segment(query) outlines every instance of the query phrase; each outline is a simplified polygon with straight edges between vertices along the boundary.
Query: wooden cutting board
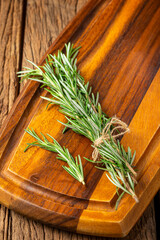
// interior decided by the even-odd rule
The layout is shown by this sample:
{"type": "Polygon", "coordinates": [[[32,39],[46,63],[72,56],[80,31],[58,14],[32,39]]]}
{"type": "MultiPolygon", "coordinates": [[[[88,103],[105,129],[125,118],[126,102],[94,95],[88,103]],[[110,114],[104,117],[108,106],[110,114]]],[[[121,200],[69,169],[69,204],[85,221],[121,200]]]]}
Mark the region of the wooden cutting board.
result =
{"type": "Polygon", "coordinates": [[[108,181],[104,173],[96,168],[89,162],[83,161],[86,186],[83,186],[66,173],[60,166],[64,164],[56,160],[56,155],[38,148],[31,148],[25,153],[23,152],[27,142],[34,141],[28,134],[24,133],[24,127],[33,127],[37,133],[49,133],[63,145],[67,147],[74,156],[78,154],[90,158],[92,151],[90,140],[69,131],[63,135],[61,124],[57,120],[65,121],[63,115],[58,112],[58,108],[53,106],[46,110],[46,102],[40,99],[40,95],[46,95],[45,91],[39,88],[38,83],[28,82],[24,90],[18,98],[1,130],[0,143],[0,202],[9,207],[27,216],[55,226],[80,233],[104,236],[125,236],[137,221],[159,188],[160,184],[160,110],[159,106],[160,84],[160,72],[159,67],[160,51],[160,37],[159,33],[160,19],[159,1],[130,0],[126,1],[100,1],[92,0],[86,5],[65,29],[44,56],[40,63],[41,65],[48,53],[56,53],[58,49],[63,49],[65,43],[70,41],[81,48],[78,58],[78,67],[81,71],[81,75],[93,86],[93,92],[100,91],[100,99],[104,111],[110,116],[116,115],[129,124],[131,132],[125,135],[122,140],[125,147],[129,146],[137,152],[135,164],[138,171],[138,183],[135,190],[141,202],[137,203],[129,196],[125,195],[120,203],[119,208],[115,212],[116,192],[115,187],[108,181]]]}

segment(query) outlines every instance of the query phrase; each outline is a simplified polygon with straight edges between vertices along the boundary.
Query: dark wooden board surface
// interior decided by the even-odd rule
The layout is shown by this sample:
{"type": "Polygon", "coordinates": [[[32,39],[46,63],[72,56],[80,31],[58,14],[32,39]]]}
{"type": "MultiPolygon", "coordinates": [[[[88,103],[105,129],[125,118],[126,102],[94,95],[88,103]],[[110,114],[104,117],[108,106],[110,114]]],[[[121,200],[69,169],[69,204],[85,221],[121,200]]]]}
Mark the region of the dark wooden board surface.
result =
{"type": "MultiPolygon", "coordinates": [[[[59,33],[67,23],[74,16],[77,11],[86,1],[42,1],[44,2],[36,1],[6,1],[1,3],[0,8],[1,14],[0,16],[2,20],[0,22],[1,26],[0,30],[1,36],[1,44],[2,48],[1,57],[1,80],[2,84],[1,97],[1,121],[4,121],[5,117],[8,113],[15,99],[22,87],[19,86],[16,75],[17,70],[21,69],[22,63],[24,64],[25,58],[38,62],[41,57],[59,33]]],[[[83,236],[76,234],[68,233],[48,227],[27,219],[1,206],[1,216],[0,220],[1,234],[1,239],[102,239],[100,238],[83,236]]],[[[156,232],[154,208],[153,201],[150,206],[126,239],[156,239],[156,232]]]]}

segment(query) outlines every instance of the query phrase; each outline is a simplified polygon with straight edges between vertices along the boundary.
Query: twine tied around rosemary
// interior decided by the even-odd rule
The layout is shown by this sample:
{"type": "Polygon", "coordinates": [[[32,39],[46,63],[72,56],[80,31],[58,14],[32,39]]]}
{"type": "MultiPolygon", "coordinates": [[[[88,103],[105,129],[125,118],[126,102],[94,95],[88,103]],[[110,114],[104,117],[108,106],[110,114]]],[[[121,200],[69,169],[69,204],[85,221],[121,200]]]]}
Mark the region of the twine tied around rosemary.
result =
{"type": "MultiPolygon", "coordinates": [[[[111,136],[112,137],[114,141],[116,138],[121,136],[130,131],[127,124],[119,119],[115,116],[111,118],[111,119],[106,125],[103,130],[101,136],[94,141],[94,149],[92,153],[93,162],[94,160],[95,162],[98,158],[99,154],[98,146],[103,143],[103,140],[110,140],[111,136]],[[111,126],[116,126],[111,130],[110,131],[111,126]],[[121,130],[120,132],[116,130],[121,130]]],[[[139,201],[136,195],[130,187],[128,183],[124,177],[124,179],[125,183],[129,192],[130,192],[132,196],[135,200],[136,202],[140,202],[139,201]]],[[[133,183],[137,183],[136,179],[135,180],[134,176],[136,177],[137,175],[137,174],[127,161],[124,158],[126,165],[132,173],[133,174],[132,179],[135,182],[133,183]]]]}
{"type": "Polygon", "coordinates": [[[127,132],[129,132],[129,129],[126,123],[122,121],[115,116],[111,118],[111,119],[106,125],[103,130],[100,137],[95,140],[94,143],[94,149],[92,153],[92,157],[95,162],[98,158],[99,152],[97,147],[102,143],[103,143],[103,140],[108,140],[112,137],[114,139],[123,135],[127,132]],[[115,125],[115,127],[110,131],[111,126],[112,126],[115,125]],[[116,131],[118,130],[121,130],[121,132],[116,131]]]}

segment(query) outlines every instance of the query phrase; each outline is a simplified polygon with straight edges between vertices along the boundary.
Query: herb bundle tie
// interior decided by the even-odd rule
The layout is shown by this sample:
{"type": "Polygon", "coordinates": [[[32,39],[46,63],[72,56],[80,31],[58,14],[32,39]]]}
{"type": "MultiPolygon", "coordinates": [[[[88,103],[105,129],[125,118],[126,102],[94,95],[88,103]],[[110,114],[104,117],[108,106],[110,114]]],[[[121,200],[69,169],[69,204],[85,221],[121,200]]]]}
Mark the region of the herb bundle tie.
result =
{"type": "Polygon", "coordinates": [[[101,144],[102,144],[104,140],[110,140],[111,136],[114,139],[123,135],[127,132],[129,132],[129,129],[126,123],[122,121],[115,116],[114,117],[113,116],[109,122],[108,121],[102,132],[101,136],[94,141],[94,149],[92,153],[93,162],[94,160],[95,162],[98,158],[99,152],[97,147],[101,144]],[[116,125],[111,131],[110,130],[113,125],[116,125]],[[120,128],[121,132],[118,131],[120,128]]]}
{"type": "MultiPolygon", "coordinates": [[[[94,162],[96,162],[97,159],[98,161],[99,153],[98,147],[105,141],[103,140],[108,140],[108,142],[111,138],[114,140],[119,137],[130,131],[126,123],[122,121],[115,116],[111,118],[111,119],[106,125],[103,130],[101,136],[95,140],[93,145],[94,149],[92,153],[92,157],[94,162]],[[112,126],[114,128],[111,130],[112,126]],[[115,124],[115,128],[114,126],[115,124]],[[120,129],[120,133],[119,131],[120,129]]],[[[126,186],[126,187],[131,194],[133,198],[134,198],[136,202],[140,202],[139,201],[136,195],[129,185],[125,178],[123,176],[123,181],[125,182],[126,186]]],[[[126,165],[135,177],[137,174],[127,161],[123,158],[125,161],[126,165]]],[[[132,176],[132,181],[133,179],[134,183],[137,183],[136,179],[132,176]]],[[[111,162],[113,161],[111,160],[110,160],[111,162]]]]}

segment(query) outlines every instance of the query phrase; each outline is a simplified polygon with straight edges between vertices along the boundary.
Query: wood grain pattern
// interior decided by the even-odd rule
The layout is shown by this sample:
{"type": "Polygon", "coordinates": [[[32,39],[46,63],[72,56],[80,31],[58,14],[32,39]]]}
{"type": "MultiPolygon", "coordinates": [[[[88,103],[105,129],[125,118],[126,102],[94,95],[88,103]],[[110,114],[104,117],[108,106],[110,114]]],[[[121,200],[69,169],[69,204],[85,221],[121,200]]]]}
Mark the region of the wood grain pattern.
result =
{"type": "Polygon", "coordinates": [[[16,73],[19,69],[20,65],[21,52],[20,47],[21,49],[22,27],[22,22],[23,2],[16,1],[7,1],[5,4],[2,0],[0,7],[0,29],[1,49],[0,58],[1,62],[0,69],[1,74],[0,75],[0,118],[1,126],[6,116],[10,110],[18,94],[18,82],[17,78],[16,73]]]}
{"type": "MultiPolygon", "coordinates": [[[[116,2],[112,1],[113,6],[109,6],[111,5],[111,3],[106,1],[105,3],[101,4],[99,4],[97,8],[97,12],[93,10],[91,14],[90,18],[85,18],[84,22],[82,21],[84,27],[83,29],[80,25],[80,36],[79,36],[76,31],[75,33],[72,37],[73,41],[77,41],[77,45],[79,42],[75,39],[80,39],[80,43],[82,43],[88,40],[86,40],[90,32],[91,36],[92,35],[91,33],[96,31],[96,20],[90,21],[97,13],[98,15],[98,20],[100,21],[102,15],[102,17],[106,16],[105,11],[105,9],[111,8],[111,11],[116,2]]],[[[41,162],[38,173],[37,174],[37,169],[31,173],[29,168],[27,168],[27,172],[20,169],[22,168],[16,169],[18,168],[14,169],[15,164],[14,164],[15,155],[11,162],[9,169],[13,174],[13,170],[18,173],[19,175],[25,179],[31,179],[28,181],[34,182],[36,186],[37,184],[40,185],[43,183],[43,172],[40,170],[43,169],[43,164],[45,164],[47,170],[51,167],[51,163],[49,159],[52,157],[47,153],[38,152],[40,156],[44,156],[47,162],[41,162]],[[36,174],[35,176],[35,172],[36,170],[36,174]],[[30,175],[27,174],[29,173],[30,175]]],[[[73,148],[73,153],[76,154],[80,151],[82,154],[82,149],[84,149],[84,143],[86,146],[86,149],[89,145],[89,141],[88,144],[86,140],[85,144],[82,137],[78,137],[74,134],[70,133],[67,134],[69,135],[60,141],[65,144],[70,148],[73,148]],[[69,140],[71,136],[73,139],[75,135],[76,137],[76,141],[73,146],[73,144],[68,142],[68,138],[69,140]],[[81,141],[82,143],[76,151],[74,150],[81,141]]],[[[84,192],[82,188],[78,193],[81,198],[83,194],[83,204],[79,204],[75,206],[82,207],[87,206],[86,203],[85,199],[89,199],[93,191],[89,190],[91,185],[94,187],[93,182],[89,181],[92,179],[95,173],[98,181],[100,176],[101,176],[101,173],[97,174],[97,172],[89,165],[85,165],[85,169],[86,173],[91,169],[92,169],[91,175],[88,176],[88,184],[90,183],[90,185],[88,185],[88,189],[87,188],[84,192]]],[[[137,59],[137,55],[134,56],[134,52],[138,51],[138,47],[140,50],[142,46],[138,45],[138,42],[137,45],[134,49],[132,45],[133,50],[133,54],[130,47],[125,50],[126,55],[122,56],[121,59],[122,61],[118,62],[117,65],[118,67],[118,63],[129,63],[129,65],[128,66],[124,64],[121,68],[120,76],[122,76],[121,79],[127,70],[124,69],[128,69],[130,67],[130,63],[136,59],[137,59]],[[130,53],[129,57],[129,61],[125,60],[128,55],[126,54],[130,53]]],[[[147,9],[151,9],[150,11],[151,13],[147,19],[148,23],[145,22],[144,25],[147,24],[146,25],[150,23],[150,28],[154,27],[155,23],[158,19],[158,13],[156,14],[155,12],[158,5],[157,4],[156,6],[157,2],[153,5],[152,9],[151,6],[151,1],[149,1],[150,4],[144,5],[146,4],[140,3],[139,2],[138,9],[140,9],[135,11],[139,11],[141,14],[141,11],[145,8],[143,17],[147,12],[148,14],[147,9]]],[[[32,124],[34,124],[34,120],[35,122],[38,115],[41,120],[42,114],[41,116],[39,112],[41,112],[45,107],[45,103],[42,103],[35,100],[37,98],[34,98],[31,102],[29,107],[28,106],[28,110],[24,113],[23,118],[24,119],[28,114],[29,113],[32,118],[34,112],[35,115],[35,120],[34,117],[31,123],[32,124]],[[33,102],[41,105],[36,105],[40,107],[36,113],[36,115],[34,109],[33,108],[31,112],[28,112],[30,106],[31,106],[33,102]]],[[[133,102],[134,109],[132,109],[132,115],[131,113],[126,117],[128,122],[130,122],[130,121],[133,116],[134,110],[136,110],[144,95],[149,86],[149,85],[152,80],[152,76],[148,76],[149,80],[150,79],[150,83],[148,80],[144,80],[142,83],[142,90],[144,91],[140,91],[140,97],[138,94],[138,99],[135,99],[133,102]],[[148,85],[143,85],[143,83],[145,84],[147,81],[148,85]]],[[[150,59],[159,55],[154,55],[156,51],[157,47],[155,41],[151,39],[149,42],[150,45],[148,45],[146,40],[146,47],[144,47],[144,52],[150,49],[151,48],[153,53],[146,55],[149,56],[149,57],[144,67],[142,68],[146,69],[149,68],[147,64],[151,64],[151,68],[150,70],[152,74],[153,70],[153,65],[151,61],[153,59],[150,59]]],[[[80,64],[79,66],[82,70],[83,73],[83,63],[85,67],[84,62],[89,60],[86,60],[85,51],[83,51],[83,54],[79,56],[79,60],[80,64]]],[[[21,121],[21,125],[19,127],[21,128],[15,130],[15,132],[19,132],[19,138],[24,135],[23,134],[22,129],[25,125],[29,124],[25,121],[21,121]],[[21,129],[20,133],[19,129],[21,129]]],[[[75,189],[74,190],[74,194],[73,193],[71,189],[66,188],[61,190],[62,192],[65,190],[69,197],[71,193],[72,195],[77,194],[76,189],[77,189],[81,186],[77,186],[73,184],[75,189]]],[[[108,21],[104,22],[107,24],[103,27],[100,30],[102,37],[104,32],[106,31],[105,27],[109,27],[112,25],[106,26],[109,21],[109,19],[112,15],[111,16],[107,16],[108,21]]],[[[95,70],[94,69],[95,73],[92,77],[93,80],[87,79],[91,81],[92,81],[92,85],[94,85],[94,89],[96,89],[96,85],[95,87],[94,82],[97,78],[96,72],[99,70],[95,70]]],[[[124,9],[125,4],[121,3],[122,4],[116,5],[117,7],[115,11],[121,11],[121,9],[124,9]]],[[[36,8],[38,4],[34,5],[31,5],[34,3],[30,3],[32,4],[28,6],[32,9],[35,9],[37,14],[40,7],[36,8]]],[[[102,95],[106,93],[103,93],[104,86],[109,88],[109,84],[103,83],[104,79],[101,83],[102,87],[101,94],[102,95]]],[[[26,43],[29,42],[29,44],[26,48],[26,55],[27,53],[27,49],[29,45],[33,43],[33,42],[28,41],[30,40],[29,35],[26,39],[26,43]]],[[[129,105],[132,101],[134,95],[134,91],[133,93],[128,101],[125,106],[125,108],[127,104],[129,105]]],[[[28,91],[34,89],[32,88],[36,89],[37,86],[33,85],[30,84],[30,90],[28,87],[28,91]]],[[[97,42],[97,38],[95,38],[95,42],[92,44],[90,49],[93,50],[93,45],[97,45],[96,40],[97,42]]],[[[124,115],[123,110],[128,111],[128,109],[125,109],[122,105],[122,110],[120,111],[120,115],[122,111],[122,116],[124,115]]],[[[121,78],[116,79],[116,77],[111,75],[112,76],[116,87],[116,81],[121,78]]],[[[136,36],[133,41],[135,46],[136,39],[138,41],[138,32],[136,36]]],[[[156,27],[153,36],[157,36],[158,30],[156,27]]],[[[57,114],[56,109],[51,109],[53,115],[57,114]]],[[[112,57],[115,62],[114,57],[114,52],[111,54],[109,51],[110,57],[111,59],[112,57]]],[[[39,46],[35,49],[37,49],[37,54],[42,50],[39,46]]],[[[56,192],[57,190],[53,188],[53,185],[51,185],[46,187],[49,188],[49,187],[56,192]]],[[[128,40],[128,35],[127,37],[123,31],[124,36],[126,36],[126,40],[124,37],[124,43],[128,40]]],[[[15,180],[17,185],[20,183],[18,179],[14,178],[14,182],[15,180]]],[[[92,52],[95,52],[91,50],[87,57],[90,58],[90,54],[92,57],[92,52]]],[[[102,96],[103,103],[107,108],[104,97],[102,96]]],[[[143,39],[145,44],[145,37],[149,37],[148,36],[144,34],[144,39],[142,35],[142,41],[143,39]]],[[[35,96],[39,97],[40,92],[38,91],[37,91],[35,96]]],[[[107,63],[106,66],[102,66],[101,65],[101,70],[105,69],[105,67],[107,67],[107,63]]],[[[49,184],[48,179],[45,179],[45,183],[49,184]]],[[[33,32],[34,31],[34,27],[29,30],[29,31],[33,32]]],[[[111,102],[112,97],[115,96],[113,92],[113,95],[109,98],[111,102]]],[[[27,160],[26,162],[28,162],[29,167],[31,163],[32,162],[27,160]]],[[[26,25],[26,29],[27,28],[27,24],[32,26],[32,24],[28,22],[26,25]]],[[[31,56],[31,53],[29,50],[28,56],[32,57],[31,56]]],[[[47,6],[44,5],[43,8],[47,10],[47,6]]],[[[157,63],[155,67],[154,65],[154,69],[158,68],[158,67],[157,63]]],[[[35,39],[37,35],[36,31],[35,33],[36,33],[33,38],[35,39]]],[[[59,42],[59,43],[63,44],[65,40],[59,42]]],[[[106,75],[108,70],[104,73],[104,78],[106,75]]],[[[86,154],[91,154],[91,148],[88,153],[86,154]]],[[[140,73],[139,69],[135,70],[140,74],[140,73]]],[[[28,98],[28,102],[30,100],[31,94],[28,98]]],[[[15,139],[13,137],[12,142],[14,143],[15,139]]],[[[14,200],[11,200],[10,204],[12,204],[14,200]]],[[[34,25],[36,22],[36,18],[34,22],[33,20],[34,25]]],[[[137,16],[139,15],[134,15],[135,19],[137,16]]],[[[59,113],[56,117],[60,117],[59,113]]],[[[117,14],[118,13],[115,13],[115,19],[117,14]]],[[[11,126],[11,130],[13,128],[12,124],[11,126]]],[[[134,72],[130,75],[133,76],[134,72]]],[[[32,60],[36,61],[36,58],[32,60]]],[[[112,78],[110,78],[110,82],[111,82],[112,78]]],[[[122,89],[121,92],[123,90],[123,86],[122,85],[122,89]]],[[[25,142],[25,139],[23,139],[23,142],[25,142]]],[[[30,190],[30,187],[26,189],[30,190]]],[[[18,203],[17,205],[17,211],[18,209],[18,203]]],[[[122,45],[122,50],[123,48],[124,45],[122,45]]],[[[94,62],[93,66],[96,65],[94,62]]],[[[84,70],[84,75],[86,74],[84,70]]],[[[118,89],[115,89],[115,93],[116,91],[118,89]]],[[[46,128],[42,130],[47,130],[46,128]]],[[[134,34],[134,28],[132,31],[133,31],[134,34]]],[[[116,108],[116,105],[113,106],[116,108]]],[[[106,108],[107,112],[109,108],[108,109],[106,108]]],[[[54,117],[53,118],[52,120],[54,121],[54,117]]],[[[11,133],[8,130],[9,134],[11,133]]],[[[28,17],[28,21],[30,20],[28,17]]],[[[143,25],[142,23],[142,27],[144,27],[143,25]]],[[[42,35],[42,39],[44,35],[42,35]]],[[[41,41],[45,41],[45,39],[41,41]]],[[[113,71],[111,68],[111,72],[113,71]]],[[[131,76],[127,76],[128,78],[131,76]]],[[[139,77],[137,81],[139,81],[139,77]]],[[[135,80],[135,84],[136,86],[136,82],[135,80]]],[[[34,90],[32,94],[34,94],[34,90]]],[[[108,102],[108,106],[110,106],[109,104],[108,102]]],[[[22,164],[24,163],[22,160],[22,164]]],[[[51,171],[51,175],[52,177],[52,173],[51,171]]],[[[56,188],[56,184],[54,187],[56,188]]],[[[11,176],[8,175],[7,177],[11,176]]],[[[136,21],[139,22],[139,20],[136,21]]],[[[26,187],[25,184],[24,187],[26,187]]],[[[63,201],[63,199],[60,200],[63,201]]],[[[76,204],[76,202],[73,203],[76,204]]],[[[67,38],[68,34],[66,37],[67,38]]],[[[93,59],[92,62],[93,64],[93,59]]],[[[140,61],[139,64],[141,63],[140,61]]],[[[156,74],[156,69],[155,72],[156,74]]],[[[153,76],[154,77],[155,73],[153,76]]],[[[128,82],[124,83],[125,84],[128,82]]],[[[124,95],[125,97],[125,92],[124,95]]],[[[25,105],[24,108],[25,110],[25,105]]],[[[126,116],[125,114],[124,117],[126,116]]],[[[39,129],[38,127],[37,130],[39,129]]],[[[68,178],[63,178],[66,179],[68,178]]],[[[19,195],[18,191],[17,192],[19,195]]]]}
{"type": "MultiPolygon", "coordinates": [[[[14,102],[18,94],[19,90],[19,86],[16,74],[17,70],[20,70],[21,63],[22,49],[21,41],[23,34],[22,35],[23,17],[23,1],[12,0],[14,1],[1,1],[0,4],[0,45],[1,49],[0,54],[0,86],[0,127],[4,121],[14,102]]],[[[9,228],[10,210],[0,205],[0,239],[9,239],[9,234],[8,236],[9,228]]]]}

